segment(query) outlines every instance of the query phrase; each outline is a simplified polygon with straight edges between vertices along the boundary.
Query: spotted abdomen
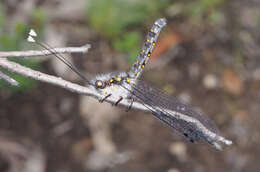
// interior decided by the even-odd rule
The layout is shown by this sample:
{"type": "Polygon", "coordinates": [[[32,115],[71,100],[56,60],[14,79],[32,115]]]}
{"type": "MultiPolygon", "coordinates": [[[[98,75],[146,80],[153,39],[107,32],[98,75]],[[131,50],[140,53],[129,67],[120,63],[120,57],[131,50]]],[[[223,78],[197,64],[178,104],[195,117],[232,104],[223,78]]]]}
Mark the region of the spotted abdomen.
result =
{"type": "Polygon", "coordinates": [[[166,20],[165,18],[161,18],[157,20],[156,20],[151,29],[148,33],[146,37],[145,41],[140,52],[137,57],[129,72],[130,76],[136,79],[140,76],[152,53],[156,44],[159,34],[162,29],[166,24],[166,20]]]}

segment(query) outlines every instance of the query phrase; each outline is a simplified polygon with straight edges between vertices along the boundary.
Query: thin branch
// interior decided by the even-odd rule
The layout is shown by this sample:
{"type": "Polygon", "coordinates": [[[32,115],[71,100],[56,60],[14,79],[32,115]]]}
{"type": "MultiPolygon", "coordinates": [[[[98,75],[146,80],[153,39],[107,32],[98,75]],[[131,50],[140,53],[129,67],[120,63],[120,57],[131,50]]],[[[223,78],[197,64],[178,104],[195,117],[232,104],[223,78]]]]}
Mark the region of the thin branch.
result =
{"type": "Polygon", "coordinates": [[[2,80],[12,85],[13,86],[18,86],[19,84],[17,81],[7,75],[0,71],[0,80],[2,80]]]}
{"type": "MultiPolygon", "coordinates": [[[[91,88],[93,86],[82,86],[65,80],[59,77],[58,77],[51,75],[46,74],[38,71],[33,70],[11,61],[9,61],[5,58],[0,58],[0,66],[12,72],[23,75],[23,76],[31,78],[39,81],[44,82],[61,87],[73,92],[80,94],[86,95],[97,98],[100,98],[101,96],[95,89],[91,88]]],[[[146,107],[141,104],[137,102],[134,102],[132,107],[136,109],[144,110],[145,111],[149,111],[146,107]]],[[[129,104],[128,100],[123,99],[119,104],[127,107],[129,104]]],[[[105,100],[108,101],[106,102],[114,103],[118,100],[116,99],[111,97],[105,100]]]]}
{"type": "Polygon", "coordinates": [[[57,48],[49,49],[52,51],[46,50],[39,50],[21,51],[14,51],[0,52],[0,58],[17,57],[23,58],[27,57],[38,56],[45,56],[53,54],[50,52],[63,53],[84,53],[88,52],[89,48],[91,47],[90,44],[87,44],[81,47],[69,47],[57,48]]]}

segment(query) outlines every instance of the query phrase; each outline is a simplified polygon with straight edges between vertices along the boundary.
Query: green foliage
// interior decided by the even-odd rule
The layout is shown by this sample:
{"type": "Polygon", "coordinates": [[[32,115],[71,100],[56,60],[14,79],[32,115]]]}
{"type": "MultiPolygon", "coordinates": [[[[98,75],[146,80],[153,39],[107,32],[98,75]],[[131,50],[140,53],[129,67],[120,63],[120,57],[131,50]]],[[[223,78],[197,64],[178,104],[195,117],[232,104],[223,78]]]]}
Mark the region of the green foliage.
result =
{"type": "MultiPolygon", "coordinates": [[[[159,12],[168,5],[168,0],[147,0],[137,1],[108,0],[89,0],[88,3],[88,9],[87,9],[90,26],[106,37],[111,39],[113,47],[119,51],[125,53],[131,57],[135,57],[137,53],[140,48],[142,38],[142,34],[135,32],[126,33],[135,26],[142,25],[148,21],[146,20],[152,20],[157,17],[159,12]]],[[[134,61],[130,57],[130,61],[134,61]]]]}
{"type": "MultiPolygon", "coordinates": [[[[20,50],[25,45],[27,45],[27,43],[24,36],[29,33],[29,27],[21,23],[16,23],[16,25],[14,29],[14,33],[10,35],[5,32],[4,34],[0,34],[0,50],[9,51],[16,50],[20,50]]],[[[17,74],[12,73],[8,72],[8,75],[13,78],[21,84],[17,87],[12,86],[5,84],[1,81],[0,83],[0,87],[9,89],[12,92],[16,92],[25,91],[30,88],[34,87],[36,85],[36,81],[30,79],[17,74]]],[[[16,62],[24,66],[26,66],[30,68],[38,68],[40,64],[40,63],[34,60],[22,59],[12,58],[8,59],[16,62]]],[[[4,70],[0,68],[3,72],[4,70]]]]}
{"type": "Polygon", "coordinates": [[[191,13],[195,16],[202,16],[212,11],[212,10],[216,10],[219,6],[223,4],[224,0],[198,0],[200,1],[196,1],[192,3],[191,3],[189,8],[191,13]]]}
{"type": "Polygon", "coordinates": [[[34,25],[34,29],[36,29],[37,33],[43,34],[44,32],[44,25],[45,25],[47,21],[47,17],[45,13],[42,9],[38,8],[34,9],[33,8],[31,16],[32,22],[33,27],[34,25]]]}
{"type": "MultiPolygon", "coordinates": [[[[29,27],[21,23],[16,23],[14,27],[14,33],[12,34],[11,35],[4,31],[0,34],[0,50],[8,51],[21,49],[21,45],[26,42],[24,39],[25,38],[24,35],[29,32],[29,27]]],[[[2,28],[5,28],[5,25],[3,25],[2,28]]]]}
{"type": "Polygon", "coordinates": [[[140,50],[141,43],[140,45],[140,43],[142,39],[142,37],[141,33],[137,32],[128,32],[122,36],[121,39],[114,39],[112,43],[113,47],[117,50],[119,51],[126,52],[129,54],[129,62],[132,63],[136,57],[136,56],[140,50]]]}
{"type": "Polygon", "coordinates": [[[87,11],[88,11],[88,15],[90,24],[93,28],[98,30],[101,33],[108,37],[112,37],[117,36],[122,33],[126,32],[129,26],[138,25],[144,22],[150,18],[156,16],[161,9],[166,6],[166,1],[160,0],[151,0],[133,1],[111,0],[89,0],[88,4],[89,4],[87,11]]]}
{"type": "Polygon", "coordinates": [[[184,3],[183,2],[177,3],[175,5],[181,8],[182,13],[188,15],[193,20],[194,20],[199,23],[206,19],[206,22],[213,23],[211,24],[216,24],[222,20],[224,16],[223,15],[221,11],[221,9],[225,3],[229,2],[228,1],[222,0],[198,0],[194,1],[191,1],[184,3]]]}
{"type": "MultiPolygon", "coordinates": [[[[5,10],[1,10],[1,9],[5,9],[0,4],[0,51],[17,51],[29,46],[26,40],[26,37],[28,33],[30,28],[24,23],[18,23],[20,22],[14,23],[13,31],[9,31],[7,24],[5,22],[6,19],[5,10]]],[[[36,81],[27,78],[20,75],[8,72],[1,68],[0,69],[2,71],[3,71],[16,80],[20,83],[19,87],[10,86],[2,81],[0,81],[0,88],[6,88],[13,92],[25,91],[26,90],[35,86],[36,82],[36,81]]],[[[36,30],[43,30],[45,18],[42,12],[34,10],[32,13],[32,21],[33,25],[36,30]]],[[[30,68],[39,68],[40,64],[40,63],[35,60],[21,59],[14,58],[12,59],[10,58],[8,59],[19,63],[30,68]]]]}
{"type": "MultiPolygon", "coordinates": [[[[8,88],[8,90],[14,93],[27,91],[28,90],[36,86],[37,82],[36,81],[25,77],[21,75],[9,72],[5,70],[0,67],[1,71],[4,71],[4,73],[13,78],[18,82],[19,82],[19,86],[12,86],[0,80],[0,88],[8,88]]],[[[28,60],[13,58],[14,59],[10,59],[12,58],[8,59],[16,62],[22,65],[31,68],[35,68],[33,69],[39,68],[40,63],[39,62],[35,60],[31,60],[27,59],[28,60]]]]}

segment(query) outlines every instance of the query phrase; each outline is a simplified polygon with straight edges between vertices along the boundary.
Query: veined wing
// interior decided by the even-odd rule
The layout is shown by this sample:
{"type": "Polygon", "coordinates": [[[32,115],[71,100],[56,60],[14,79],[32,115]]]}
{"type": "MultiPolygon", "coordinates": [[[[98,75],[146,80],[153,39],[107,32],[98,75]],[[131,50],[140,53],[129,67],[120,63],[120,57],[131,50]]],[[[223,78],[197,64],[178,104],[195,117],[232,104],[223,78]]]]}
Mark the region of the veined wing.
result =
{"type": "Polygon", "coordinates": [[[133,91],[134,95],[139,95],[141,99],[146,101],[150,104],[161,109],[167,110],[174,111],[198,120],[199,121],[211,131],[216,133],[220,133],[217,127],[213,121],[207,116],[196,110],[190,106],[182,102],[175,97],[170,95],[166,93],[162,90],[153,86],[147,84],[143,81],[141,80],[137,80],[137,81],[133,86],[134,90],[133,91]]]}
{"type": "Polygon", "coordinates": [[[176,131],[188,138],[192,142],[193,142],[199,139],[202,139],[213,145],[216,149],[221,149],[221,146],[217,143],[220,142],[229,145],[233,143],[219,135],[219,131],[213,121],[212,121],[206,116],[195,110],[189,106],[181,102],[174,97],[169,95],[165,93],[161,90],[151,86],[140,80],[137,80],[132,86],[131,94],[135,99],[147,107],[152,113],[155,117],[172,128],[176,131]]]}

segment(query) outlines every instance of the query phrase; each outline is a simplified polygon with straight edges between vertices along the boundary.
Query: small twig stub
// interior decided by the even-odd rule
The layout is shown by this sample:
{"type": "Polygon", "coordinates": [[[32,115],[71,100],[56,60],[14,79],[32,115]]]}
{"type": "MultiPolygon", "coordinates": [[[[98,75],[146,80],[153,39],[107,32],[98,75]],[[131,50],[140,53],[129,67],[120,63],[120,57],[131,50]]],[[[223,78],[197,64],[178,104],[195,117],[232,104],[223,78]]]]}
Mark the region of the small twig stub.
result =
{"type": "Polygon", "coordinates": [[[0,80],[2,80],[8,83],[13,86],[18,86],[19,84],[17,81],[7,75],[0,71],[0,80]]]}

